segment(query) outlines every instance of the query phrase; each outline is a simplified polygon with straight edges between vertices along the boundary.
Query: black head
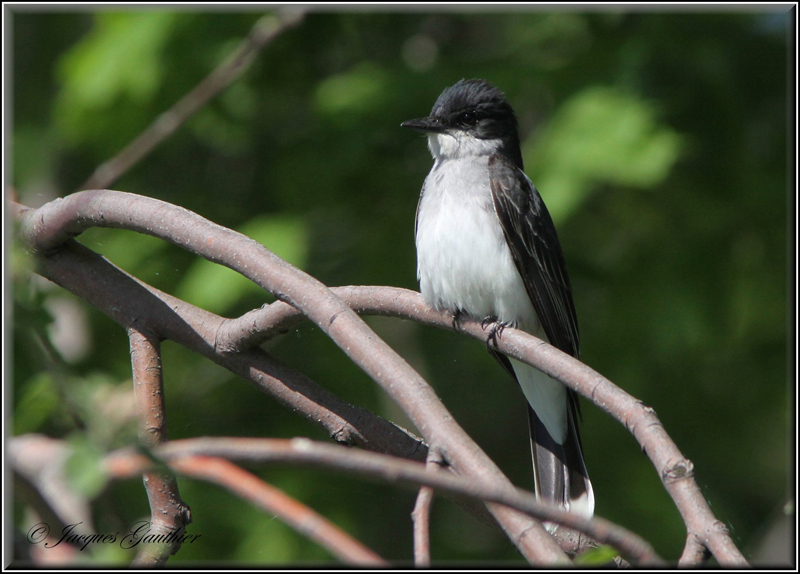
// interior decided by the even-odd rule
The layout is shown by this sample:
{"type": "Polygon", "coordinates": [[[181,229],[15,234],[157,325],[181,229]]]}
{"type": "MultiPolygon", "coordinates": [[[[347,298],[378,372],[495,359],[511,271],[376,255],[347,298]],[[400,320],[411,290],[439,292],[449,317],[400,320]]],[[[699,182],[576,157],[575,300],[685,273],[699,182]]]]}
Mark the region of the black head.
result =
{"type": "Polygon", "coordinates": [[[479,139],[488,140],[499,140],[503,142],[499,152],[505,155],[522,169],[522,164],[517,127],[516,117],[503,92],[485,80],[479,79],[462,80],[454,85],[445,89],[436,101],[429,117],[407,121],[400,125],[427,133],[452,133],[459,131],[479,139]]]}

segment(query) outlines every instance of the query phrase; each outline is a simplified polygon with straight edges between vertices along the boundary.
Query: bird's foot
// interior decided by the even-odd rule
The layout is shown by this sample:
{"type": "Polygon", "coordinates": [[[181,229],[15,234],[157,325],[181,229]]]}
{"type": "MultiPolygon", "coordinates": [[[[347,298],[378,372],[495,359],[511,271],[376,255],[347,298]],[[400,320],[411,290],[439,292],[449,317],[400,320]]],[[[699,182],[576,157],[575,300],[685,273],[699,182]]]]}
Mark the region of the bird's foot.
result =
{"type": "Polygon", "coordinates": [[[512,322],[499,321],[497,317],[491,316],[486,318],[481,322],[481,326],[484,331],[489,330],[486,342],[487,349],[491,349],[492,345],[496,350],[498,347],[498,338],[501,336],[504,329],[509,326],[513,326],[512,322]]]}

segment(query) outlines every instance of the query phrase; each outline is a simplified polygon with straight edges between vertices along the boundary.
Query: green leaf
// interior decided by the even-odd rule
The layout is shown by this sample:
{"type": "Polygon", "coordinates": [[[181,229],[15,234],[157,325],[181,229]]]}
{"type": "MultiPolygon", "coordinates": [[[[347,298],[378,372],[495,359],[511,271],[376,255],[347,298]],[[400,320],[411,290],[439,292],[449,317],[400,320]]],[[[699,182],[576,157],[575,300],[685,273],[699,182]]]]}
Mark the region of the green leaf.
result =
{"type": "MultiPolygon", "coordinates": [[[[260,293],[266,295],[262,288],[240,274],[225,267],[200,258],[189,268],[177,290],[177,296],[195,305],[216,313],[223,313],[246,295],[260,293]]],[[[251,219],[237,230],[260,243],[278,256],[297,267],[304,267],[308,247],[307,231],[304,220],[299,217],[283,215],[281,216],[261,216],[251,219]]]]}

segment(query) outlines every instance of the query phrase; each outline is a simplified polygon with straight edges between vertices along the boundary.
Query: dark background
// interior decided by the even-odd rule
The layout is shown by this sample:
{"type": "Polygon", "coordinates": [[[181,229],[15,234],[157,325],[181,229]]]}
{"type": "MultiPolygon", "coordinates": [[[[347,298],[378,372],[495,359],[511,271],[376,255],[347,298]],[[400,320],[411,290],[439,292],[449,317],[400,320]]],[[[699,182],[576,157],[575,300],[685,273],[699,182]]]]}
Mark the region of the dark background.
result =
{"type": "MultiPolygon", "coordinates": [[[[788,42],[795,17],[784,9],[772,12],[665,13],[620,11],[394,12],[390,8],[309,14],[301,25],[278,38],[238,80],[111,188],[163,199],[249,235],[327,284],[390,285],[416,289],[413,223],[419,189],[432,162],[423,137],[398,127],[403,120],[427,115],[441,89],[462,78],[483,77],[503,88],[519,117],[527,173],[538,186],[556,222],[573,285],[582,338],[583,361],[656,410],[670,435],[694,465],[702,491],[748,557],[770,562],[776,555],[757,554],[768,529],[793,502],[789,471],[791,411],[787,373],[789,226],[787,183],[788,42]]],[[[77,190],[89,175],[218,65],[263,14],[154,10],[51,14],[18,11],[13,15],[11,181],[23,203],[35,206],[77,190]]],[[[91,307],[30,273],[30,260],[14,248],[13,434],[36,432],[70,439],[86,459],[135,440],[128,344],[124,331],[91,307]]],[[[432,383],[449,410],[517,485],[532,487],[523,395],[476,341],[409,322],[371,318],[368,323],[432,383]]],[[[163,351],[170,438],[205,436],[308,437],[325,440],[324,434],[222,369],[167,341],[163,351]]],[[[625,429],[584,400],[582,438],[597,499],[596,513],[642,534],[666,559],[677,560],[686,537],[682,521],[649,461],[625,429]]],[[[248,504],[213,486],[181,479],[181,494],[193,510],[191,532],[203,535],[169,561],[228,561],[244,564],[329,561],[328,553],[248,504]]],[[[258,474],[314,508],[390,560],[411,560],[413,492],[308,470],[260,468],[258,474]]],[[[232,273],[152,238],[116,230],[91,230],[79,240],[146,282],[230,318],[272,299],[232,273]]],[[[307,324],[268,344],[269,351],[339,395],[407,426],[398,408],[316,328],[307,324]]],[[[511,543],[445,499],[437,499],[432,516],[432,559],[523,562],[511,543]]],[[[149,514],[140,481],[114,484],[97,495],[95,520],[99,532],[115,531],[149,514]]],[[[115,547],[95,548],[90,559],[124,563],[132,558],[115,547]]],[[[91,470],[75,475],[76,486],[97,492],[91,470]]],[[[25,531],[23,506],[15,505],[16,525],[25,531]]]]}

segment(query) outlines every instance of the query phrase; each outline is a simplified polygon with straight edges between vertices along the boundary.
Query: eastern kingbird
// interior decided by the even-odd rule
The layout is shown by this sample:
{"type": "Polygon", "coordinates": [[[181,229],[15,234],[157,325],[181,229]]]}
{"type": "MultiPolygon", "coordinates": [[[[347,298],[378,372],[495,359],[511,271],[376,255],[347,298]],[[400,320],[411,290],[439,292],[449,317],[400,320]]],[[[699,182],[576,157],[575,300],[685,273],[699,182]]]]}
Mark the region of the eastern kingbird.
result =
{"type": "MultiPolygon", "coordinates": [[[[524,173],[516,117],[501,91],[483,79],[461,80],[441,93],[429,117],[405,121],[402,126],[426,133],[434,164],[422,187],[416,218],[417,275],[424,300],[434,308],[493,322],[494,336],[506,325],[515,326],[545,340],[574,357],[580,355],[578,326],[568,275],[554,224],[536,188],[524,173]]],[[[535,368],[489,350],[518,381],[527,400],[534,472],[534,490],[540,500],[591,517],[594,509],[593,490],[585,468],[577,425],[578,399],[576,393],[535,368]]]]}

